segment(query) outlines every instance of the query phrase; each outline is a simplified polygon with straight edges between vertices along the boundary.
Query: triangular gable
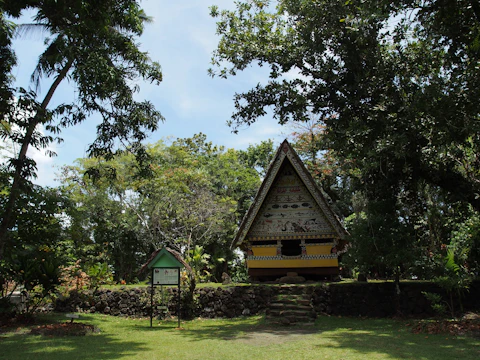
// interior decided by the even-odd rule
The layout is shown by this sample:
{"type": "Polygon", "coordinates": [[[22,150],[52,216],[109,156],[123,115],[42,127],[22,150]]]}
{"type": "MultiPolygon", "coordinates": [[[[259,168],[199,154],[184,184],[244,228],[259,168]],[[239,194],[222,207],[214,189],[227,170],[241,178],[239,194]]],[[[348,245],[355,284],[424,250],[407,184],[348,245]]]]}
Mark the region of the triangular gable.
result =
{"type": "Polygon", "coordinates": [[[173,255],[171,255],[164,247],[147,266],[151,269],[151,268],[168,267],[173,267],[171,268],[179,267],[179,268],[183,267],[183,263],[182,265],[173,255]]]}
{"type": "Polygon", "coordinates": [[[162,267],[167,268],[186,268],[190,271],[191,270],[189,266],[183,259],[179,253],[165,246],[164,248],[156,250],[152,255],[145,265],[142,266],[141,272],[147,268],[149,269],[162,267]]]}
{"type": "Polygon", "coordinates": [[[299,157],[286,139],[280,146],[261,186],[253,202],[243,220],[233,244],[235,247],[240,245],[247,239],[251,240],[268,238],[268,234],[277,239],[286,239],[295,237],[308,238],[329,238],[344,239],[346,232],[336,216],[329,206],[317,185],[299,157]]]}

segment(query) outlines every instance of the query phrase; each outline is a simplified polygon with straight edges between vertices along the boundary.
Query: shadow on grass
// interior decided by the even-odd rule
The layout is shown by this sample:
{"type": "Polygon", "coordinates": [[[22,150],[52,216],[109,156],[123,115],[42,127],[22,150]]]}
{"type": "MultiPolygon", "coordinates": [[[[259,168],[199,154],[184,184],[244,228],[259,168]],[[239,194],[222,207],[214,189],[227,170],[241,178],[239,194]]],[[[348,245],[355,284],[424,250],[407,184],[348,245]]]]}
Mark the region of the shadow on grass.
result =
{"type": "MultiPolygon", "coordinates": [[[[133,341],[126,341],[107,334],[102,334],[100,327],[100,332],[93,335],[79,336],[57,336],[31,335],[26,328],[17,333],[0,334],[0,359],[30,359],[41,360],[46,359],[50,360],[55,359],[119,359],[134,355],[140,352],[147,350],[147,344],[133,341]]],[[[42,320],[37,323],[41,324],[42,320]]]]}
{"type": "Polygon", "coordinates": [[[246,340],[251,338],[253,334],[267,334],[273,337],[285,338],[300,335],[307,335],[318,334],[319,330],[312,326],[308,326],[303,328],[299,326],[285,327],[267,323],[263,316],[253,316],[255,317],[227,319],[197,319],[190,323],[187,321],[183,322],[180,329],[177,328],[178,323],[175,321],[164,321],[154,324],[152,328],[146,324],[142,326],[137,326],[136,329],[143,331],[162,331],[175,329],[183,337],[187,340],[194,341],[202,341],[214,339],[217,340],[246,340]]]}
{"type": "MultiPolygon", "coordinates": [[[[302,327],[298,326],[283,327],[270,325],[261,317],[238,319],[220,320],[196,320],[192,323],[184,322],[185,329],[178,330],[178,335],[187,341],[222,340],[231,342],[234,347],[236,342],[262,346],[280,344],[290,341],[307,341],[312,354],[342,354],[346,353],[364,358],[423,359],[480,359],[480,341],[469,337],[461,337],[455,338],[450,335],[439,335],[415,334],[411,332],[411,327],[407,326],[408,321],[398,321],[390,319],[370,319],[327,317],[320,317],[317,321],[315,326],[302,327]]],[[[176,327],[176,322],[163,322],[152,327],[139,325],[138,330],[147,331],[158,331],[171,330],[176,327]]]]}
{"type": "Polygon", "coordinates": [[[321,341],[315,341],[315,348],[320,350],[333,349],[339,350],[348,348],[358,354],[363,354],[366,358],[371,357],[375,354],[396,358],[425,359],[480,359],[480,341],[470,337],[462,337],[456,338],[446,334],[431,335],[427,334],[413,334],[407,321],[398,321],[390,319],[361,319],[351,318],[321,317],[317,322],[316,328],[321,332],[321,341]]]}

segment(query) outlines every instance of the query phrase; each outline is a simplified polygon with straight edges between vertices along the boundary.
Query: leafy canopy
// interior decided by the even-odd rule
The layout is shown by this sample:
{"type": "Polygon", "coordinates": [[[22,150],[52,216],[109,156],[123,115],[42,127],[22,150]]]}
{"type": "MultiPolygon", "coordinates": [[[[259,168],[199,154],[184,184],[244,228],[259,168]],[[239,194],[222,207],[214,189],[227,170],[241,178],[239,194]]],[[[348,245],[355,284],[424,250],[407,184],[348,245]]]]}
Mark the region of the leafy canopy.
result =
{"type": "Polygon", "coordinates": [[[144,169],[147,156],[142,142],[146,137],[147,132],[156,130],[159,121],[164,119],[149,101],[137,101],[134,94],[140,90],[136,84],[139,78],[159,84],[162,79],[160,65],[150,60],[147,53],[140,51],[137,39],[142,33],[145,23],[150,20],[135,0],[106,0],[101,2],[92,0],[5,0],[0,3],[0,47],[2,51],[2,64],[0,70],[0,91],[6,96],[1,104],[2,131],[0,135],[18,145],[19,151],[7,162],[11,176],[10,197],[3,210],[0,231],[0,259],[8,231],[15,226],[17,201],[23,191],[29,190],[29,181],[36,171],[36,163],[27,157],[28,148],[46,149],[52,141],[62,141],[59,135],[64,128],[81,123],[94,114],[98,114],[101,120],[97,128],[97,139],[87,148],[90,156],[112,157],[119,145],[135,154],[144,169]],[[46,34],[44,51],[39,55],[36,67],[32,70],[31,81],[32,89],[21,88],[16,91],[10,88],[11,69],[15,59],[10,41],[14,33],[19,34],[40,29],[46,34]],[[59,86],[64,80],[74,84],[76,95],[72,102],[51,106],[52,100],[59,86]],[[17,21],[25,9],[34,10],[33,24],[15,24],[4,20],[6,15],[17,21]],[[48,84],[40,100],[40,85],[48,84]],[[4,131],[5,127],[14,131],[4,131]]]}
{"type": "Polygon", "coordinates": [[[266,113],[267,108],[272,108],[274,117],[282,124],[288,121],[306,121],[312,113],[324,119],[329,147],[336,151],[340,159],[362,170],[361,181],[370,198],[378,197],[377,184],[388,178],[385,191],[394,192],[413,187],[420,179],[445,189],[453,200],[467,201],[480,210],[480,161],[474,154],[479,153],[480,80],[478,73],[480,46],[480,11],[477,2],[441,0],[409,1],[405,0],[368,2],[319,0],[315,1],[289,0],[269,1],[239,1],[234,11],[219,10],[215,5],[210,13],[218,19],[217,29],[220,39],[212,60],[213,67],[210,71],[213,76],[230,77],[254,64],[270,67],[270,80],[242,94],[236,94],[234,100],[236,111],[230,120],[234,130],[245,124],[251,124],[266,113]]]}
{"type": "Polygon", "coordinates": [[[138,164],[131,154],[118,155],[107,161],[102,158],[80,159],[75,166],[63,167],[62,184],[69,197],[77,206],[71,213],[70,233],[78,249],[78,256],[90,263],[107,261],[115,271],[116,280],[131,281],[135,273],[153,251],[163,246],[169,246],[188,256],[199,247],[209,255],[207,268],[212,276],[219,279],[227,264],[234,257],[230,245],[238,225],[253,199],[260,184],[260,176],[251,164],[271,156],[265,148],[265,144],[250,147],[248,151],[239,151],[216,146],[209,142],[204,134],[198,134],[191,138],[178,139],[169,144],[162,141],[149,145],[147,149],[151,164],[149,177],[138,176],[136,170],[138,164]],[[85,169],[96,169],[94,176],[85,169]],[[114,171],[115,177],[107,176],[114,171]]]}

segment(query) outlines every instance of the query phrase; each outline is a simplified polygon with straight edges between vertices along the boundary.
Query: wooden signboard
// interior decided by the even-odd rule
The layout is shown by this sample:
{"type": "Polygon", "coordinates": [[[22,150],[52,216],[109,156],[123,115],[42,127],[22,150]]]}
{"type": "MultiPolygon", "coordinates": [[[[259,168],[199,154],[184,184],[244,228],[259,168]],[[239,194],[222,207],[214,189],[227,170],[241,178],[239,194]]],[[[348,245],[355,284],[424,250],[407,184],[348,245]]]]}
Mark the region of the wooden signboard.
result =
{"type": "Polygon", "coordinates": [[[179,268],[153,268],[153,285],[178,285],[179,283],[180,273],[179,268]]]}
{"type": "MultiPolygon", "coordinates": [[[[147,267],[152,270],[151,295],[150,327],[153,327],[153,309],[154,307],[153,302],[154,286],[161,286],[162,296],[162,304],[163,302],[163,285],[174,285],[178,286],[178,298],[177,302],[178,326],[180,329],[180,270],[185,267],[184,262],[181,258],[179,262],[172,249],[164,248],[154,253],[149,261],[148,260],[147,267]]],[[[164,305],[161,307],[167,309],[164,305]]]]}

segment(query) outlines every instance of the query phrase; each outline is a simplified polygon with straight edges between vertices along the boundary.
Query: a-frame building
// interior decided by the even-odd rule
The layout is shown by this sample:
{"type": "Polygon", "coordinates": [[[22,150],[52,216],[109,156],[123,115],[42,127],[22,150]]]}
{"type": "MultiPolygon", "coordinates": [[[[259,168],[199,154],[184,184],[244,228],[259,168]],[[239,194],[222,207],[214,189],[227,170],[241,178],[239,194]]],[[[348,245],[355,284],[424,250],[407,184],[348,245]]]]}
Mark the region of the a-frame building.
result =
{"type": "Polygon", "coordinates": [[[280,146],[254,201],[243,219],[233,245],[246,251],[248,272],[253,279],[264,280],[284,276],[291,271],[311,279],[323,276],[332,276],[339,273],[338,255],[345,251],[346,245],[345,237],[347,233],[332,210],[301,160],[286,139],[280,146]]]}

